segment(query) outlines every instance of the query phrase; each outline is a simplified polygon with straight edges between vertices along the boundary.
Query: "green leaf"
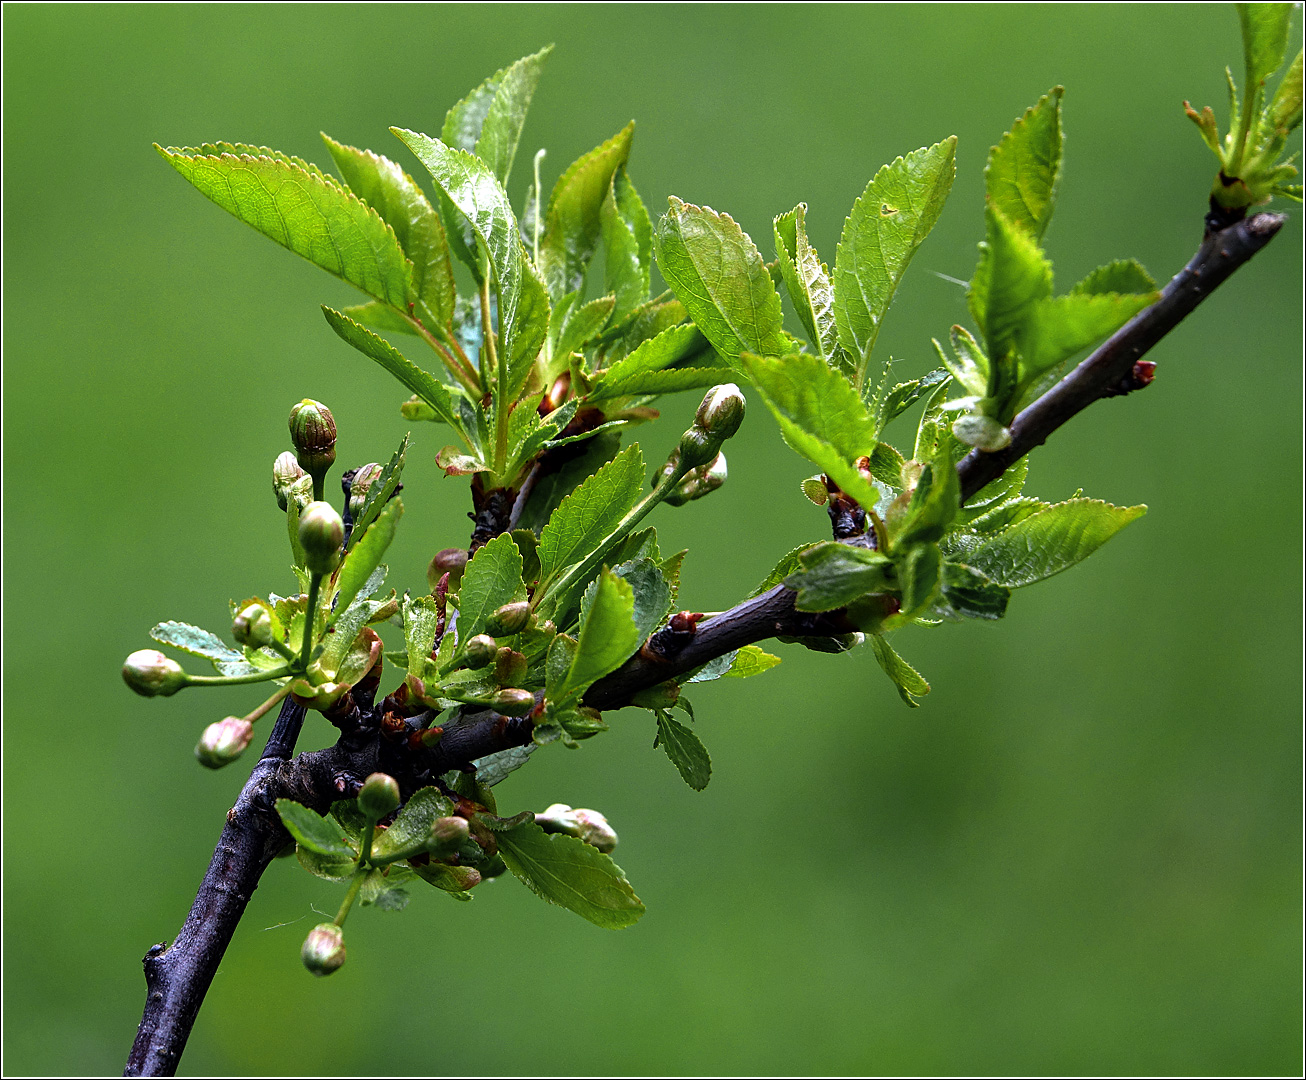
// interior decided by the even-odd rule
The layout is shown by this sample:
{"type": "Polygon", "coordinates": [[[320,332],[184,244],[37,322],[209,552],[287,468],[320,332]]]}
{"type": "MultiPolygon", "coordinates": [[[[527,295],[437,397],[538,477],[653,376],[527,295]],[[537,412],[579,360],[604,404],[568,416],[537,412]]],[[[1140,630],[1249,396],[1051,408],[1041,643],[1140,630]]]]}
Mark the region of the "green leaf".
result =
{"type": "Polygon", "coordinates": [[[782,325],[782,313],[778,293],[754,243],[729,216],[670,197],[670,209],[658,222],[654,240],[660,272],[699,329],[721,356],[732,362],[744,351],[765,355],[785,354],[791,347],[782,325]]]}
{"type": "Polygon", "coordinates": [[[503,533],[489,541],[478,550],[466,566],[460,587],[457,630],[460,643],[464,643],[482,631],[488,616],[504,604],[526,599],[525,588],[521,577],[523,566],[522,556],[510,534],[503,533]]]}
{"type": "Polygon", "coordinates": [[[604,291],[617,297],[612,316],[613,322],[618,323],[648,299],[650,288],[650,272],[652,261],[652,226],[646,209],[622,165],[613,174],[608,191],[600,208],[600,226],[605,255],[605,278],[604,291]]]}
{"type": "Polygon", "coordinates": [[[350,879],[357,867],[357,858],[355,853],[351,850],[348,856],[334,855],[321,855],[301,845],[297,845],[296,855],[297,860],[304,869],[315,876],[334,881],[344,881],[350,879]]]}
{"type": "MultiPolygon", "coordinates": [[[[634,596],[633,617],[641,644],[657,629],[670,611],[672,598],[671,589],[664,577],[658,562],[648,557],[639,557],[619,563],[612,568],[614,573],[631,586],[634,596]]],[[[582,603],[582,623],[588,617],[598,586],[598,579],[587,590],[582,603]]]]}
{"type": "Polygon", "coordinates": [[[566,294],[583,289],[588,265],[596,250],[601,236],[601,207],[611,188],[616,171],[625,165],[629,155],[634,126],[632,121],[616,135],[573,163],[559,178],[550,197],[540,249],[540,269],[552,300],[556,303],[566,294]]]}
{"type": "Polygon", "coordinates": [[[1006,220],[1035,240],[1042,237],[1053,213],[1057,186],[1061,175],[1062,141],[1060,109],[1063,87],[1054,88],[1013,124],[1012,128],[990,152],[985,173],[987,201],[1002,214],[1006,220]]]}
{"type": "Polygon", "coordinates": [[[902,520],[893,533],[894,547],[919,543],[932,543],[938,541],[957,514],[960,502],[960,484],[948,444],[941,439],[937,456],[922,470],[902,520]]]}
{"type": "Polygon", "coordinates": [[[1030,236],[1009,222],[990,204],[986,209],[987,239],[981,247],[981,257],[968,291],[971,312],[982,330],[991,363],[997,363],[1014,350],[1034,304],[1050,296],[1052,287],[1052,268],[1030,236]]]}
{"type": "Polygon", "coordinates": [[[150,632],[151,638],[160,643],[180,650],[189,654],[211,660],[214,664],[244,662],[243,654],[207,630],[180,621],[165,621],[154,626],[150,632]]]}
{"type": "Polygon", "coordinates": [[[801,554],[815,545],[810,543],[797,546],[783,556],[757,587],[749,594],[749,598],[760,595],[780,584],[791,574],[801,569],[801,554]]]}
{"type": "Polygon", "coordinates": [[[578,697],[594,682],[618,668],[640,647],[644,639],[635,620],[635,599],[632,585],[607,568],[600,572],[593,589],[593,596],[579,636],[577,648],[566,677],[556,691],[550,690],[551,699],[556,706],[578,697]]]}
{"type": "Polygon", "coordinates": [[[379,565],[394,536],[398,521],[403,513],[402,500],[396,498],[388,503],[358,543],[351,547],[337,575],[337,611],[342,613],[346,610],[379,565]]]}
{"type": "Polygon", "coordinates": [[[1071,289],[1071,294],[1107,294],[1111,293],[1128,294],[1153,294],[1156,290],[1156,282],[1136,259],[1121,259],[1104,265],[1094,270],[1071,289]]]}
{"type": "Polygon", "coordinates": [[[508,399],[515,400],[528,375],[547,332],[549,306],[544,287],[525,252],[518,225],[503,187],[490,169],[476,157],[419,133],[392,127],[392,131],[414,152],[453,205],[466,217],[489,257],[497,292],[501,350],[506,359],[508,371],[508,399]]]}
{"type": "Polygon", "coordinates": [[[739,648],[729,669],[724,673],[724,677],[745,678],[760,674],[780,664],[782,658],[766,652],[756,645],[747,645],[739,648]]]}
{"type": "Polygon", "coordinates": [[[322,132],[323,138],[348,188],[376,211],[393,230],[404,253],[412,264],[412,284],[415,301],[421,308],[413,313],[426,325],[450,326],[453,317],[455,285],[444,225],[420,188],[399,165],[384,156],[338,143],[322,132]]]}
{"type": "Polygon", "coordinates": [[[1135,315],[1156,301],[1158,294],[1074,293],[1064,296],[1042,300],[1028,308],[1028,319],[1019,338],[1024,381],[1052,368],[1113,333],[1135,315]]]}
{"type": "Polygon", "coordinates": [[[420,678],[424,678],[427,665],[430,660],[439,623],[439,609],[434,597],[422,595],[415,598],[405,597],[401,607],[402,612],[406,650],[407,671],[420,678]]]}
{"type": "Polygon", "coordinates": [[[910,617],[919,614],[931,603],[941,584],[942,559],[939,547],[934,543],[917,543],[906,550],[894,561],[902,595],[901,608],[904,615],[910,617]]]}
{"type": "Polygon", "coordinates": [[[939,217],[955,176],[955,136],[927,148],[922,148],[881,168],[852,208],[844,226],[836,256],[833,280],[835,317],[839,341],[855,367],[857,386],[863,387],[869,358],[888,308],[909,262],[939,217]]]}
{"type": "Polygon", "coordinates": [[[476,769],[475,777],[478,783],[488,788],[497,785],[512,772],[524,765],[536,747],[534,743],[529,743],[523,746],[514,747],[488,755],[473,762],[476,769]]]}
{"type": "Polygon", "coordinates": [[[644,464],[638,445],[631,445],[577,487],[561,502],[541,532],[539,550],[541,587],[551,581],[568,567],[579,562],[598,547],[614,530],[639,497],[644,477],[644,464]]]}
{"type": "Polygon", "coordinates": [[[398,448],[377,479],[369,488],[361,508],[353,524],[349,540],[349,548],[355,546],[382,511],[389,503],[393,494],[397,490],[404,466],[410,437],[406,433],[398,448]]]}
{"type": "Polygon", "coordinates": [[[834,295],[827,269],[808,240],[805,229],[806,203],[800,203],[795,209],[774,219],[775,247],[780,271],[793,305],[808,334],[809,340],[824,360],[851,378],[855,368],[839,345],[834,309],[834,295]]]}
{"type": "Polygon", "coordinates": [[[1240,19],[1244,50],[1246,81],[1244,91],[1253,113],[1259,111],[1255,98],[1263,94],[1265,81],[1283,64],[1287,46],[1292,5],[1283,3],[1241,3],[1236,5],[1240,19]]]}
{"type": "Polygon", "coordinates": [[[931,688],[927,681],[898,654],[893,649],[883,637],[877,634],[871,636],[872,649],[880,666],[894,683],[904,703],[913,708],[918,707],[920,703],[915,698],[929,694],[931,688]]]}
{"type": "Polygon", "coordinates": [[[520,525],[538,532],[543,529],[563,499],[581,483],[614,457],[620,446],[619,433],[609,430],[600,433],[580,447],[580,455],[564,463],[554,472],[547,473],[538,480],[528,496],[519,519],[520,525]]]}
{"type": "Polygon", "coordinates": [[[275,806],[283,824],[299,844],[319,855],[344,859],[353,859],[357,855],[346,842],[344,832],[334,817],[322,817],[307,807],[291,800],[282,798],[276,801],[275,806]]]}
{"type": "Polygon", "coordinates": [[[461,433],[462,427],[457,418],[453,402],[447,387],[434,376],[413,364],[388,342],[343,313],[323,305],[322,310],[330,326],[342,339],[376,362],[431,408],[439,419],[461,433]]]}
{"type": "Polygon", "coordinates": [[[982,543],[966,555],[966,563],[999,584],[1014,588],[1032,584],[1062,571],[1084,559],[1126,525],[1147,512],[1144,505],[1122,508],[1097,500],[1076,498],[1041,509],[982,543]]]}
{"type": "Polygon", "coordinates": [[[875,507],[880,497],[871,483],[861,475],[855,464],[860,457],[872,455],[876,448],[875,422],[848,381],[815,355],[795,354],[780,358],[760,357],[743,354],[739,361],[779,423],[783,437],[792,448],[822,468],[847,493],[864,506],[875,507]]]}
{"type": "Polygon", "coordinates": [[[415,848],[422,848],[430,839],[432,825],[436,819],[452,814],[456,805],[435,787],[426,787],[416,791],[400,811],[391,825],[377,834],[372,847],[372,857],[378,862],[390,861],[415,848]]]}
{"type": "Polygon", "coordinates": [[[556,356],[564,356],[577,351],[601,332],[611,316],[616,298],[610,295],[599,298],[570,311],[566,322],[561,331],[555,352],[556,356]]]}
{"type": "Polygon", "coordinates": [[[690,728],[673,719],[664,710],[657,710],[657,741],[687,784],[696,791],[702,791],[710,781],[711,763],[707,750],[690,728]]]}
{"type": "Polygon", "coordinates": [[[978,571],[962,563],[946,562],[943,567],[941,596],[953,613],[961,617],[995,620],[1004,616],[1010,596],[1010,589],[994,582],[978,571]]]}
{"type": "Polygon", "coordinates": [[[725,368],[688,368],[671,371],[667,369],[702,352],[706,343],[698,329],[691,323],[670,328],[640,344],[637,348],[602,372],[587,397],[592,400],[651,393],[661,393],[701,386],[709,386],[730,380],[732,371],[725,368]]]}
{"type": "Polygon", "coordinates": [[[578,839],[565,834],[548,834],[532,821],[496,835],[500,854],[513,874],[544,900],[565,907],[601,927],[616,929],[632,925],[645,911],[644,905],[635,894],[622,871],[610,857],[578,839]]]}
{"type": "Polygon", "coordinates": [[[890,559],[876,551],[830,541],[803,550],[799,557],[800,569],[786,578],[784,583],[797,592],[795,606],[798,611],[827,611],[842,607],[863,594],[876,591],[888,591],[891,587],[887,573],[892,565],[890,559]]]}
{"type": "Polygon", "coordinates": [[[881,432],[887,424],[905,411],[921,397],[931,392],[950,378],[949,371],[941,369],[936,369],[917,379],[897,384],[887,391],[881,400],[877,401],[873,410],[877,432],[881,432]]]}
{"type": "Polygon", "coordinates": [[[325,175],[260,147],[256,153],[232,153],[213,145],[196,148],[163,148],[155,144],[155,149],[188,181],[215,203],[280,244],[395,308],[406,310],[411,291],[412,269],[392,229],[373,208],[325,175]]]}
{"type": "Polygon", "coordinates": [[[364,878],[358,896],[360,906],[374,906],[381,910],[400,911],[406,907],[410,899],[408,891],[401,886],[393,883],[398,868],[392,868],[387,871],[372,870],[364,878]]]}

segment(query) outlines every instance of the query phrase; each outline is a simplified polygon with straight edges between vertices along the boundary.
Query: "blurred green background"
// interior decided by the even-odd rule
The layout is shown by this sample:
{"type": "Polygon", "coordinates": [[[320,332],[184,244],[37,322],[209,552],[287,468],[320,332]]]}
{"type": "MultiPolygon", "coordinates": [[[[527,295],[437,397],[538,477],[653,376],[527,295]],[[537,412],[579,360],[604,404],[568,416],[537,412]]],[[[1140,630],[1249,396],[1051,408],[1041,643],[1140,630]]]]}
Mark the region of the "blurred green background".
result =
{"type": "MultiPolygon", "coordinates": [[[[497,790],[506,812],[562,801],[605,810],[623,837],[618,857],[650,910],[635,929],[605,933],[502,879],[464,906],[421,892],[402,916],[363,909],[349,922],[349,965],[326,982],[303,972],[298,944],[340,891],[280,862],[266,875],[216,979],[181,1065],[188,1073],[640,1073],[1293,1074],[1301,1069],[1301,223],[1296,213],[1275,243],[1154,351],[1159,377],[1148,392],[1098,405],[1036,455],[1029,490],[1046,497],[1088,494],[1152,510],[1080,569],[1017,595],[1005,622],[902,632],[895,643],[935,684],[922,709],[907,711],[867,651],[832,658],[789,647],[775,673],[693,695],[716,774],[704,794],[690,792],[652,742],[648,713],[612,714],[613,732],[572,753],[555,744],[497,790]]],[[[519,204],[535,147],[547,146],[546,179],[635,116],[632,176],[655,214],[669,193],[731,212],[771,257],[771,217],[806,199],[813,240],[830,263],[850,204],[882,162],[955,132],[959,171],[949,208],[914,263],[879,344],[914,375],[933,365],[929,339],[965,317],[963,291],[936,274],[968,278],[980,233],[985,152],[1018,113],[1058,82],[1066,85],[1067,171],[1048,244],[1063,287],[1107,259],[1135,255],[1164,280],[1196,246],[1214,161],[1180,110],[1183,98],[1224,108],[1223,65],[1242,63],[1232,7],[400,6],[6,7],[4,46],[5,1068],[10,1073],[117,1072],[144,1001],[139,957],[178,929],[246,769],[207,773],[190,756],[202,725],[255,703],[250,689],[142,701],[122,687],[118,665],[164,617],[226,630],[228,598],[293,586],[268,476],[292,402],[313,395],[334,408],[343,463],[385,459],[404,430],[400,390],[330,333],[317,307],[357,295],[207,203],[149,145],[248,140],[328,163],[318,132],[389,154],[423,177],[387,126],[438,132],[446,107],[500,65],[556,41],[509,187],[519,204]]],[[[667,552],[691,545],[682,598],[709,611],[739,599],[790,546],[828,534],[797,485],[808,472],[757,403],[730,452],[731,481],[718,496],[656,517],[667,552]]],[[[419,587],[431,552],[466,541],[466,487],[434,467],[441,431],[417,429],[391,583],[419,587]]],[[[666,399],[669,421],[641,431],[648,459],[662,459],[697,401],[666,399]]],[[[319,718],[302,745],[329,741],[319,718]]]]}

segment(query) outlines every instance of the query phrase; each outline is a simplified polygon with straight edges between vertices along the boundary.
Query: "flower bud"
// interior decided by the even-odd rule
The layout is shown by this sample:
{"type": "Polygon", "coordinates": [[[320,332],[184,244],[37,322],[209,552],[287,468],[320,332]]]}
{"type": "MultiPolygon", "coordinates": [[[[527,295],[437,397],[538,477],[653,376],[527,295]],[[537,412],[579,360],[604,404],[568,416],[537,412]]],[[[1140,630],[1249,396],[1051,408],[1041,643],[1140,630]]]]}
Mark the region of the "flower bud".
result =
{"type": "Polygon", "coordinates": [[[468,641],[465,653],[465,665],[471,669],[478,669],[486,666],[496,657],[498,649],[497,641],[488,634],[479,634],[474,636],[468,641]]]}
{"type": "Polygon", "coordinates": [[[333,571],[338,563],[344,538],[343,520],[331,505],[325,502],[316,501],[309,504],[300,516],[299,525],[299,539],[305,553],[307,568],[314,573],[325,574],[333,571]]]}
{"type": "Polygon", "coordinates": [[[509,716],[524,716],[534,708],[535,703],[534,694],[530,691],[522,689],[509,688],[498,691],[489,700],[490,707],[499,712],[509,716]]]}
{"type": "Polygon", "coordinates": [[[686,474],[665,500],[669,505],[678,506],[702,497],[720,488],[727,478],[727,464],[725,455],[722,451],[709,463],[686,474]]]}
{"type": "Polygon", "coordinates": [[[706,395],[696,413],[695,425],[723,440],[731,438],[738,430],[744,418],[746,404],[744,396],[735,383],[716,385],[706,395]]]}
{"type": "Polygon", "coordinates": [[[435,858],[446,857],[456,852],[469,838],[469,829],[467,821],[460,817],[441,817],[432,822],[429,850],[435,858]]]}
{"type": "Polygon", "coordinates": [[[718,453],[722,439],[695,424],[683,433],[677,448],[680,464],[688,471],[692,471],[710,463],[718,453]]]}
{"type": "Polygon", "coordinates": [[[273,468],[273,490],[281,510],[287,510],[289,490],[297,481],[307,475],[300,466],[293,451],[285,451],[276,458],[273,468]]]}
{"type": "Polygon", "coordinates": [[[524,654],[507,647],[498,649],[495,656],[495,681],[501,685],[514,686],[523,680],[527,671],[527,661],[524,654]]]}
{"type": "Polygon", "coordinates": [[[253,723],[247,719],[231,716],[209,725],[204,731],[195,748],[195,756],[202,765],[212,769],[220,768],[238,759],[248,746],[252,737],[253,723]]]}
{"type": "Polygon", "coordinates": [[[355,470],[350,481],[350,491],[348,505],[351,520],[357,521],[372,485],[378,480],[384,469],[377,463],[369,463],[355,470]]]}
{"type": "Polygon", "coordinates": [[[261,604],[251,604],[240,612],[234,619],[232,628],[233,636],[238,644],[257,649],[268,645],[272,640],[273,632],[270,612],[261,604]]]}
{"type": "Polygon", "coordinates": [[[187,684],[187,677],[180,665],[157,650],[148,649],[134,652],[126,659],[122,671],[124,680],[129,687],[142,696],[169,696],[187,684]]]}
{"type": "Polygon", "coordinates": [[[343,965],[346,955],[342,929],[333,922],[327,922],[314,927],[306,938],[301,950],[301,958],[306,968],[315,975],[321,976],[329,975],[343,965]]]}
{"type": "Polygon", "coordinates": [[[289,419],[290,434],[299,465],[317,481],[323,477],[335,461],[336,427],[331,411],[322,403],[309,399],[305,399],[292,408],[289,419]]]}
{"type": "Polygon", "coordinates": [[[519,601],[503,605],[494,611],[488,618],[486,624],[487,633],[495,636],[516,634],[526,628],[530,618],[530,606],[528,601],[519,601]]]}
{"type": "Polygon", "coordinates": [[[617,835],[601,812],[580,808],[574,809],[564,804],[552,804],[543,813],[535,815],[535,820],[546,832],[567,834],[578,838],[605,853],[613,851],[619,841],[617,835]]]}
{"type": "Polygon", "coordinates": [[[427,568],[427,579],[433,591],[445,573],[450,575],[448,588],[456,591],[468,560],[466,550],[458,548],[447,548],[436,553],[427,568]]]}
{"type": "Polygon", "coordinates": [[[373,821],[378,821],[386,817],[398,807],[400,802],[400,792],[398,783],[393,777],[376,771],[367,777],[358,793],[357,806],[364,816],[373,821]]]}

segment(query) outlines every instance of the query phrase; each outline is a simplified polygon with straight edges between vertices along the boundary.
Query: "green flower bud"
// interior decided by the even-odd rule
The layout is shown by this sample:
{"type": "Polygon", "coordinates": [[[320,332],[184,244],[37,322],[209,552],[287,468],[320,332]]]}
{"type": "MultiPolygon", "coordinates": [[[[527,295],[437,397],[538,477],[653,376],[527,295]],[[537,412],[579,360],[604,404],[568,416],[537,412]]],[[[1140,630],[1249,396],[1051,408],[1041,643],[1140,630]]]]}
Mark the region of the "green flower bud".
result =
{"type": "Polygon", "coordinates": [[[528,601],[519,601],[502,605],[489,616],[486,623],[486,631],[491,635],[497,636],[514,634],[526,629],[530,618],[530,606],[528,601]]]}
{"type": "Polygon", "coordinates": [[[711,462],[718,453],[722,438],[695,425],[684,432],[677,447],[681,466],[690,471],[697,469],[711,462]]]}
{"type": "Polygon", "coordinates": [[[454,854],[469,837],[469,829],[467,821],[460,817],[441,817],[432,822],[429,850],[437,859],[454,854]]]}
{"type": "Polygon", "coordinates": [[[305,399],[292,408],[289,419],[290,434],[299,465],[317,481],[324,476],[334,462],[337,433],[334,419],[329,409],[321,403],[310,399],[305,399]]]}
{"type": "Polygon", "coordinates": [[[507,688],[499,691],[492,696],[489,701],[490,707],[501,713],[510,716],[524,716],[534,708],[535,702],[533,692],[523,689],[507,688]]]}
{"type": "Polygon", "coordinates": [[[290,488],[298,481],[307,475],[300,466],[293,451],[285,451],[276,458],[273,468],[273,489],[280,509],[284,511],[288,509],[288,497],[290,488]]]}
{"type": "Polygon", "coordinates": [[[439,885],[447,891],[467,891],[480,884],[483,879],[482,873],[475,868],[468,866],[455,865],[442,867],[444,882],[439,885]],[[447,887],[451,885],[452,889],[447,887]]]}
{"type": "Polygon", "coordinates": [[[212,769],[218,769],[234,761],[241,756],[250,743],[253,730],[252,722],[244,718],[232,716],[209,725],[204,731],[195,748],[195,756],[202,765],[212,769]]]}
{"type": "Polygon", "coordinates": [[[327,574],[334,570],[339,561],[344,535],[343,522],[340,516],[331,505],[325,502],[316,501],[309,504],[299,517],[299,540],[305,552],[307,568],[314,573],[327,574]]]}
{"type": "Polygon", "coordinates": [[[744,396],[737,385],[732,383],[718,385],[709,390],[696,413],[695,425],[723,440],[731,438],[738,430],[744,418],[746,404],[744,396]]]}
{"type": "Polygon", "coordinates": [[[500,685],[511,686],[518,684],[524,679],[527,671],[527,661],[524,654],[507,647],[498,649],[495,656],[495,679],[500,685]]]}
{"type": "Polygon", "coordinates": [[[678,506],[705,496],[721,487],[727,478],[727,464],[725,455],[722,451],[709,463],[686,474],[665,500],[669,505],[678,506]]]}
{"type": "Polygon", "coordinates": [[[272,640],[273,632],[270,612],[261,604],[251,604],[240,612],[233,621],[232,632],[237,643],[257,649],[268,645],[272,640]]]}
{"type": "Polygon", "coordinates": [[[574,809],[564,804],[552,804],[543,813],[535,815],[535,820],[546,832],[567,834],[578,838],[605,853],[613,852],[618,842],[618,837],[602,813],[597,811],[579,808],[574,809]]]}
{"type": "Polygon", "coordinates": [[[348,504],[351,519],[357,521],[372,485],[378,480],[383,470],[382,465],[375,463],[369,463],[357,469],[350,482],[350,493],[348,504]]]}
{"type": "Polygon", "coordinates": [[[368,776],[364,782],[357,797],[358,808],[369,820],[378,821],[392,813],[400,804],[400,792],[398,783],[394,778],[384,773],[376,772],[368,776]]]}
{"type": "Polygon", "coordinates": [[[316,976],[327,976],[339,968],[345,963],[346,953],[342,929],[334,923],[328,922],[314,927],[306,938],[301,950],[301,958],[305,967],[316,976]]]}
{"type": "Polygon", "coordinates": [[[446,572],[450,575],[448,588],[452,591],[457,589],[468,560],[466,549],[448,548],[437,552],[428,566],[427,579],[432,591],[436,588],[440,580],[446,572]]]}
{"type": "Polygon", "coordinates": [[[478,669],[484,667],[496,658],[498,647],[497,640],[486,634],[479,634],[469,639],[465,652],[465,665],[471,669],[478,669]]]}
{"type": "Polygon", "coordinates": [[[147,649],[134,652],[126,659],[122,671],[124,680],[129,687],[142,696],[170,696],[187,684],[187,677],[180,665],[157,650],[147,649]]]}

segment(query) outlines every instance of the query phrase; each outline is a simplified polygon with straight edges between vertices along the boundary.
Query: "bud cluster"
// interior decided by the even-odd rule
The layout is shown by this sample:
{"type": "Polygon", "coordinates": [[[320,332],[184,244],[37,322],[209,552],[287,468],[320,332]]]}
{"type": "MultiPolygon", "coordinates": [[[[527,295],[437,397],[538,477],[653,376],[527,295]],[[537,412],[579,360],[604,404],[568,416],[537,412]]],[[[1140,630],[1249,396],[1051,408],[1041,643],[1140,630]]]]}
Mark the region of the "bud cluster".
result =
{"type": "Polygon", "coordinates": [[[744,419],[746,404],[744,396],[736,384],[720,384],[709,390],[696,413],[694,424],[683,434],[672,459],[675,464],[688,471],[710,467],[719,453],[722,443],[737,432],[744,419]]]}

